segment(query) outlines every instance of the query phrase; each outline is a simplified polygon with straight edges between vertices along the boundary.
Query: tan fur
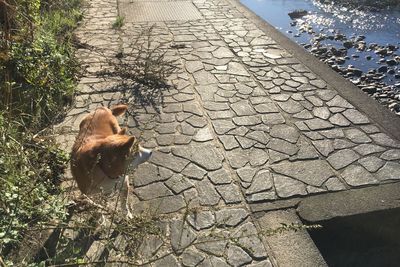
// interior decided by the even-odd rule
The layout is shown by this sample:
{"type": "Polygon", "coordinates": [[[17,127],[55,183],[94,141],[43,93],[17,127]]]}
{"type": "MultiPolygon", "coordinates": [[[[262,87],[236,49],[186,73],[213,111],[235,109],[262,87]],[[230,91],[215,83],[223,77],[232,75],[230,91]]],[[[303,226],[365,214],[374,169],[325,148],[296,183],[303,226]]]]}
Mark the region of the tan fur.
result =
{"type": "Polygon", "coordinates": [[[121,129],[115,116],[123,115],[127,109],[127,105],[118,105],[110,109],[103,107],[97,109],[84,118],[80,124],[79,133],[74,144],[71,155],[71,170],[81,192],[87,195],[104,191],[111,191],[119,181],[124,194],[122,198],[125,206],[124,209],[127,208],[128,189],[129,185],[128,178],[125,174],[127,170],[128,165],[132,159],[132,148],[136,139],[132,136],[126,135],[126,129],[121,129]]]}
{"type": "Polygon", "coordinates": [[[127,161],[131,147],[135,141],[135,137],[131,136],[125,135],[125,129],[121,130],[115,115],[123,115],[127,108],[125,105],[119,105],[110,109],[103,107],[97,109],[82,120],[80,124],[80,130],[72,150],[71,165],[71,169],[73,176],[77,182],[78,186],[82,193],[89,194],[98,189],[96,185],[100,184],[105,178],[116,178],[125,173],[127,165],[127,161]]]}

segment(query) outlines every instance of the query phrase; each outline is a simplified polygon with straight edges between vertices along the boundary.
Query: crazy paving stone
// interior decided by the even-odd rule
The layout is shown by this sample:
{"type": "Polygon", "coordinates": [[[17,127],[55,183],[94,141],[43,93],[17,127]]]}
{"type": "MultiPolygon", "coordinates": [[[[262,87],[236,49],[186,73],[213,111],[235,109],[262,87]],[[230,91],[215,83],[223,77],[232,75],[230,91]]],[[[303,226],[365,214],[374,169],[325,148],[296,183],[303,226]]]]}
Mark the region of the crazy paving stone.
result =
{"type": "Polygon", "coordinates": [[[314,186],[319,187],[330,177],[334,176],[333,172],[329,165],[325,161],[319,160],[312,160],[310,161],[296,162],[276,164],[271,166],[271,168],[274,172],[290,177],[292,177],[307,184],[314,186]]]}
{"type": "Polygon", "coordinates": [[[182,147],[176,147],[172,149],[172,153],[177,156],[184,158],[198,165],[208,171],[216,170],[222,167],[222,163],[223,157],[217,149],[216,147],[208,143],[206,144],[198,145],[194,145],[182,147]]]}
{"type": "Polygon", "coordinates": [[[327,160],[332,166],[334,169],[338,170],[347,166],[356,161],[360,158],[360,156],[352,150],[348,149],[344,149],[336,152],[328,157],[327,160]]]}
{"type": "Polygon", "coordinates": [[[297,180],[290,178],[289,177],[277,174],[274,174],[273,177],[276,191],[279,197],[284,198],[301,195],[306,195],[307,193],[305,184],[297,180]]]}
{"type": "Polygon", "coordinates": [[[379,181],[376,178],[365,169],[361,166],[355,165],[351,165],[344,169],[344,170],[341,174],[343,178],[346,182],[348,184],[351,186],[358,186],[370,184],[375,184],[379,181]]]}

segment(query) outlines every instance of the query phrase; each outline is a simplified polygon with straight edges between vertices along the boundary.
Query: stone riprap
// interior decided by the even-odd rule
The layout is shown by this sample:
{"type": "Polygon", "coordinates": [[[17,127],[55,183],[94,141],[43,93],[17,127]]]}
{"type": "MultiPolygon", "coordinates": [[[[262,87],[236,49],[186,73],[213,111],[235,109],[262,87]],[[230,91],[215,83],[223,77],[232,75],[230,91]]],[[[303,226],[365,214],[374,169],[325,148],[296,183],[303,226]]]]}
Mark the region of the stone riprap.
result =
{"type": "Polygon", "coordinates": [[[60,140],[68,150],[83,117],[98,106],[109,106],[123,101],[131,107],[121,123],[133,134],[139,137],[145,147],[155,149],[150,162],[142,165],[131,175],[135,198],[134,211],[149,210],[165,215],[166,236],[170,237],[168,243],[152,235],[144,241],[140,257],[143,262],[156,256],[161,256],[160,260],[153,262],[153,266],[271,266],[268,255],[257,234],[249,204],[324,193],[396,181],[400,179],[400,143],[381,130],[379,126],[345,99],[331,86],[317,76],[268,36],[230,2],[223,0],[190,0],[201,15],[202,19],[166,21],[140,21],[128,19],[136,13],[126,13],[126,22],[120,30],[110,28],[118,13],[117,2],[109,0],[92,0],[88,6],[83,24],[77,32],[78,39],[85,44],[77,53],[87,71],[79,83],[79,92],[73,107],[64,122],[56,127],[62,134],[60,140]],[[165,52],[165,59],[177,60],[178,70],[167,78],[171,88],[163,91],[153,106],[142,106],[129,87],[120,87],[117,79],[110,77],[99,77],[95,72],[112,69],[109,63],[120,53],[138,47],[134,40],[142,40],[143,29],[150,29],[151,45],[165,52]]]}

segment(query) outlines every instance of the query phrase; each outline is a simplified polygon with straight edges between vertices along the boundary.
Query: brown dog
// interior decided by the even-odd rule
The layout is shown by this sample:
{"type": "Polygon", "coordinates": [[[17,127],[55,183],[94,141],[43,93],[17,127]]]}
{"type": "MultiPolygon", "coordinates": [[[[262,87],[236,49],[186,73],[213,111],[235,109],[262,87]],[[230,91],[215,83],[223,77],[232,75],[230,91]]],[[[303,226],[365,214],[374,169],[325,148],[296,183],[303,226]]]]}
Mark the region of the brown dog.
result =
{"type": "Polygon", "coordinates": [[[126,135],[126,129],[121,129],[115,116],[123,115],[127,109],[127,105],[117,105],[110,109],[103,107],[98,108],[83,119],[80,125],[79,133],[72,149],[71,158],[71,170],[81,192],[87,196],[99,193],[104,193],[109,194],[119,187],[122,193],[121,207],[128,217],[131,217],[128,204],[129,178],[126,174],[128,167],[136,168],[140,164],[148,160],[152,154],[151,150],[143,149],[137,142],[135,137],[126,135]]]}

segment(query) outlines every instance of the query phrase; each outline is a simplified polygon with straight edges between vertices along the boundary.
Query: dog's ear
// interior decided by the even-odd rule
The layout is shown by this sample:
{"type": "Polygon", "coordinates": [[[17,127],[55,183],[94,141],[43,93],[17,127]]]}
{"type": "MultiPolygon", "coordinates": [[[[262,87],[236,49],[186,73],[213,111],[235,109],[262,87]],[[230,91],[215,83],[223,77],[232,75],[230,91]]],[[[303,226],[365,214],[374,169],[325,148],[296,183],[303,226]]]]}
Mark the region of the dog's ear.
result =
{"type": "Polygon", "coordinates": [[[124,142],[123,147],[128,148],[128,149],[132,147],[136,140],[137,139],[133,136],[129,136],[131,137],[128,137],[126,141],[124,142]]]}
{"type": "Polygon", "coordinates": [[[121,104],[119,105],[117,105],[111,108],[111,111],[114,116],[118,116],[123,115],[126,111],[128,107],[126,106],[128,105],[121,104]]]}
{"type": "Polygon", "coordinates": [[[125,127],[121,129],[117,134],[121,135],[125,135],[127,130],[127,128],[125,127]]]}

